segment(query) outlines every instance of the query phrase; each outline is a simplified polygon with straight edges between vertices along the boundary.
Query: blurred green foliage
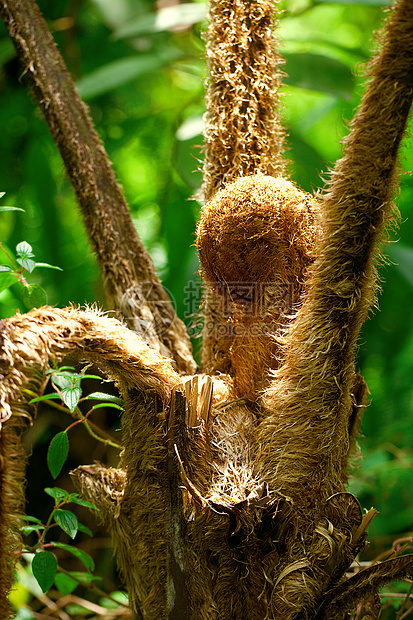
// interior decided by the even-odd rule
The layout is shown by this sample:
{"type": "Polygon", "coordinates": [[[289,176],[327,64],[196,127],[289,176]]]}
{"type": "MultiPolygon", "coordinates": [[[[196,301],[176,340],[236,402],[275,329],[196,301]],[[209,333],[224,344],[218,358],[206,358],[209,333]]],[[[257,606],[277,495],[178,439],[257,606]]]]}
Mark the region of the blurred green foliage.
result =
{"type": "MultiPolygon", "coordinates": [[[[190,324],[184,290],[188,281],[197,279],[197,259],[194,247],[194,232],[199,206],[193,197],[201,183],[203,91],[205,68],[202,33],[205,29],[205,6],[201,3],[178,5],[159,2],[157,6],[146,0],[38,0],[40,6],[68,66],[89,108],[123,187],[137,227],[182,318],[190,324]]],[[[363,422],[363,465],[351,485],[365,507],[375,506],[381,513],[370,528],[377,548],[384,548],[399,534],[413,531],[413,309],[413,224],[412,215],[413,178],[403,174],[398,202],[402,217],[401,230],[392,236],[399,243],[386,245],[385,254],[395,262],[381,270],[384,278],[379,311],[365,326],[360,343],[359,368],[364,375],[373,396],[363,422]]],[[[0,190],[7,192],[3,203],[22,207],[25,213],[11,211],[0,214],[0,240],[11,248],[24,239],[32,246],[38,260],[60,266],[64,272],[44,271],[32,275],[46,290],[50,304],[97,302],[104,305],[99,273],[84,232],[71,187],[65,177],[61,160],[26,84],[3,26],[0,27],[0,124],[3,134],[0,143],[0,190]]],[[[291,176],[305,190],[319,189],[340,154],[340,142],[360,98],[362,79],[355,68],[368,59],[373,31],[379,27],[383,14],[382,2],[371,0],[356,4],[343,0],[334,3],[308,0],[286,0],[279,28],[282,51],[286,59],[283,118],[289,134],[287,154],[291,176]]],[[[0,295],[0,312],[3,317],[25,310],[13,286],[0,295]]],[[[413,167],[413,144],[406,138],[402,162],[405,171],[413,167]]]]}

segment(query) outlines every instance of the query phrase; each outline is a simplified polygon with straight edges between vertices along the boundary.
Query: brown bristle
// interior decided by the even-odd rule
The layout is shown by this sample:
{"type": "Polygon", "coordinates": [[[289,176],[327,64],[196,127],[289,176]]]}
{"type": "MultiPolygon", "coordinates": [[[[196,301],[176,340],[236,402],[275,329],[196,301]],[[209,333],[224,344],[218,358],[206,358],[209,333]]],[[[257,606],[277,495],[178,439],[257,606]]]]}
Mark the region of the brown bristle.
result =
{"type": "Polygon", "coordinates": [[[224,373],[233,376],[233,387],[237,396],[256,399],[259,391],[265,386],[267,369],[277,367],[278,347],[275,336],[280,332],[297,305],[303,289],[306,269],[313,259],[313,248],[320,233],[318,221],[319,206],[314,198],[281,177],[273,177],[257,174],[240,178],[219,191],[203,210],[197,233],[197,242],[201,265],[201,272],[207,284],[205,299],[205,321],[202,357],[203,369],[211,374],[224,373]]]}
{"type": "Polygon", "coordinates": [[[303,275],[310,261],[318,229],[316,219],[319,209],[318,204],[311,195],[300,190],[292,183],[280,177],[272,177],[259,174],[240,178],[219,191],[203,210],[197,233],[197,245],[200,257],[203,276],[207,282],[277,282],[296,285],[302,282],[303,275]]]}

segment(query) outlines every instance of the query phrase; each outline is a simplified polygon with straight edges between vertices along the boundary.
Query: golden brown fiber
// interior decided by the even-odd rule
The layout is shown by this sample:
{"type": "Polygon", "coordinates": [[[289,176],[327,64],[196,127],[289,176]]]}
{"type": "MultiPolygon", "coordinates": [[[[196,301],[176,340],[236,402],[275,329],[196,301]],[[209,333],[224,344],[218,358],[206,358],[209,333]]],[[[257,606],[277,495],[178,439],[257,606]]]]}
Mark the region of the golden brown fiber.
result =
{"type": "Polygon", "coordinates": [[[209,75],[206,96],[207,109],[205,135],[205,159],[203,173],[204,180],[203,191],[205,200],[209,200],[217,190],[238,177],[258,172],[273,175],[282,174],[285,164],[281,157],[284,134],[278,118],[278,91],[281,79],[280,61],[274,45],[274,30],[276,15],[276,4],[269,0],[212,0],[210,4],[210,20],[206,48],[209,75]]]}
{"type": "Polygon", "coordinates": [[[354,377],[354,362],[357,337],[373,301],[377,283],[378,244],[384,239],[386,226],[393,218],[392,196],[396,181],[396,161],[399,144],[405,128],[413,97],[413,2],[401,0],[392,10],[385,33],[380,37],[380,51],[369,65],[368,72],[370,80],[348,137],[344,141],[343,157],[336,164],[329,187],[324,196],[322,211],[323,235],[316,250],[317,255],[308,284],[308,293],[285,340],[285,359],[265,397],[269,414],[257,437],[262,449],[258,465],[261,472],[274,472],[267,478],[271,487],[285,493],[304,506],[306,502],[321,501],[342,488],[343,472],[347,464],[349,447],[348,424],[351,407],[351,388],[354,377]],[[307,494],[303,492],[303,480],[307,481],[307,494]]]}
{"type": "Polygon", "coordinates": [[[233,376],[235,392],[239,396],[255,400],[258,392],[265,384],[265,372],[277,366],[277,338],[298,305],[304,284],[306,271],[313,258],[313,249],[320,232],[318,223],[319,205],[311,195],[300,190],[290,182],[280,177],[271,177],[258,174],[238,179],[224,188],[204,207],[197,232],[197,244],[201,265],[201,272],[206,282],[205,319],[202,360],[205,371],[213,374],[223,372],[233,376]]]}
{"type": "MultiPolygon", "coordinates": [[[[141,600],[150,597],[160,606],[166,604],[165,579],[158,580],[154,567],[165,574],[168,560],[166,551],[165,514],[168,508],[167,496],[156,469],[165,457],[164,432],[154,403],[158,399],[161,408],[169,400],[171,390],[182,378],[173,370],[171,362],[154,351],[140,338],[115,319],[108,318],[94,311],[79,311],[73,308],[59,309],[46,307],[0,321],[0,421],[4,424],[0,430],[0,618],[9,618],[7,596],[11,586],[14,564],[18,559],[21,546],[19,520],[24,509],[24,491],[25,457],[21,444],[20,435],[34,413],[34,406],[29,404],[33,392],[38,393],[43,389],[45,371],[49,366],[49,360],[60,361],[68,354],[97,363],[107,375],[116,381],[125,403],[124,425],[125,467],[130,473],[123,500],[125,504],[139,501],[134,513],[138,514],[143,527],[139,537],[141,548],[140,563],[148,556],[147,574],[140,569],[141,580],[131,583],[129,589],[132,607],[136,608],[141,600]],[[148,503],[136,499],[143,495],[148,503]],[[153,525],[153,530],[147,527],[148,521],[153,525]],[[150,532],[156,532],[154,540],[150,532]],[[25,392],[29,387],[31,396],[25,392]]],[[[131,562],[120,553],[120,564],[127,581],[131,562]]],[[[105,503],[101,503],[101,515],[111,523],[114,515],[104,513],[105,503]]],[[[105,484],[118,483],[108,472],[105,484]]],[[[132,527],[130,516],[125,521],[132,527]]],[[[123,530],[124,540],[126,536],[126,524],[123,530]]],[[[113,511],[117,506],[112,502],[113,511]]]]}

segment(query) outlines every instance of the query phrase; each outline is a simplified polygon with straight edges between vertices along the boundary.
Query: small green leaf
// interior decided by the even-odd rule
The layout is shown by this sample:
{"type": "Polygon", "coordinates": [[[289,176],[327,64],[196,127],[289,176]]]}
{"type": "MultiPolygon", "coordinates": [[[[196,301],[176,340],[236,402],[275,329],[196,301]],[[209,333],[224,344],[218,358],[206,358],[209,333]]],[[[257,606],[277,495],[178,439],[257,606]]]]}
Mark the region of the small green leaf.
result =
{"type": "Polygon", "coordinates": [[[36,266],[36,262],[31,259],[32,258],[19,257],[16,260],[20,265],[30,273],[34,270],[36,266]]]}
{"type": "Polygon", "coordinates": [[[59,503],[63,501],[68,501],[68,499],[71,495],[66,491],[60,488],[56,487],[53,488],[47,487],[44,490],[46,494],[47,494],[57,501],[55,503],[59,503]]]}
{"type": "Polygon", "coordinates": [[[25,241],[21,241],[16,247],[16,251],[18,255],[26,257],[33,257],[34,255],[32,251],[32,246],[28,243],[25,241]]]}
{"type": "Polygon", "coordinates": [[[12,269],[8,266],[4,265],[0,265],[0,272],[10,272],[11,270],[12,269]]]}
{"type": "Polygon", "coordinates": [[[172,57],[168,58],[152,54],[140,54],[140,55],[128,57],[113,61],[86,75],[75,84],[82,99],[90,99],[96,96],[112,90],[133,80],[142,74],[151,73],[166,64],[174,60],[172,57]]]}
{"type": "Polygon", "coordinates": [[[70,571],[70,574],[74,576],[76,578],[80,580],[85,584],[90,583],[94,581],[102,581],[102,577],[96,576],[89,573],[88,572],[70,571]]]}
{"type": "Polygon", "coordinates": [[[121,406],[114,403],[99,403],[101,404],[94,405],[91,409],[92,411],[96,409],[102,408],[106,408],[106,407],[110,408],[114,408],[119,410],[122,411],[124,410],[124,407],[121,406]]]}
{"type": "Polygon", "coordinates": [[[74,497],[74,494],[72,494],[69,500],[67,500],[81,506],[87,507],[93,510],[97,510],[96,506],[95,506],[91,503],[78,497],[74,497]]]}
{"type": "MultiPolygon", "coordinates": [[[[20,211],[24,212],[24,209],[12,206],[1,206],[0,208],[0,212],[3,211],[20,211]]],[[[1,195],[0,197],[1,199],[1,195]]]]}
{"type": "Polygon", "coordinates": [[[157,11],[127,22],[113,35],[117,39],[138,36],[144,34],[155,32],[159,32],[182,26],[189,26],[202,21],[206,18],[207,10],[206,4],[197,3],[183,3],[161,9],[157,11]]]}
{"type": "Polygon", "coordinates": [[[4,196],[6,192],[0,192],[0,199],[4,196]]]}
{"type": "Polygon", "coordinates": [[[122,399],[113,395],[104,393],[102,392],[94,392],[85,397],[85,400],[103,400],[107,402],[111,402],[122,406],[124,404],[122,399]]]}
{"type": "Polygon", "coordinates": [[[81,387],[75,387],[70,389],[62,389],[62,396],[64,403],[69,409],[72,413],[76,408],[81,397],[81,387]]]}
{"type": "Polygon", "coordinates": [[[14,619],[15,620],[33,620],[34,616],[32,610],[26,607],[20,607],[14,619]]]}
{"type": "Polygon", "coordinates": [[[81,523],[78,523],[78,530],[90,536],[93,536],[93,534],[91,530],[81,523]]]}
{"type": "Polygon", "coordinates": [[[128,597],[126,593],[121,591],[115,591],[110,593],[111,598],[103,597],[99,600],[99,604],[103,607],[107,609],[116,609],[120,605],[128,606],[128,597]],[[113,600],[114,598],[117,602],[117,603],[113,600]]]}
{"type": "Polygon", "coordinates": [[[102,377],[97,375],[85,374],[79,374],[78,376],[79,380],[86,379],[96,379],[102,381],[102,377]]]}
{"type": "Polygon", "coordinates": [[[31,404],[38,402],[54,399],[60,400],[61,399],[60,395],[54,392],[44,395],[43,396],[34,398],[28,402],[31,404]]]}
{"type": "Polygon", "coordinates": [[[0,292],[4,291],[5,290],[11,286],[16,283],[17,279],[15,275],[9,271],[2,270],[0,273],[0,292]]]}
{"type": "Polygon", "coordinates": [[[80,384],[77,373],[65,372],[59,372],[53,373],[52,378],[53,383],[61,389],[70,389],[80,384]]]}
{"type": "Polygon", "coordinates": [[[32,572],[43,592],[45,592],[50,588],[53,583],[55,575],[57,571],[57,561],[53,554],[47,551],[41,551],[33,556],[32,567],[32,572]]]}
{"type": "Polygon", "coordinates": [[[80,584],[76,580],[69,576],[63,573],[57,573],[55,576],[54,581],[57,588],[62,595],[66,595],[72,593],[76,588],[80,584]]]}
{"type": "Polygon", "coordinates": [[[40,524],[42,524],[41,520],[38,519],[38,518],[28,515],[24,515],[22,518],[23,520],[40,524]]]}
{"type": "Polygon", "coordinates": [[[45,292],[43,288],[36,284],[30,284],[21,288],[21,297],[27,309],[38,308],[46,304],[47,304],[47,297],[45,292]]]}
{"type": "Polygon", "coordinates": [[[81,377],[76,373],[62,372],[60,373],[56,373],[52,375],[52,380],[54,384],[60,388],[63,400],[65,404],[73,413],[81,397],[81,390],[80,385],[81,377]]]}
{"type": "Polygon", "coordinates": [[[84,551],[73,546],[56,542],[52,542],[53,546],[59,548],[63,549],[71,553],[81,561],[85,565],[87,569],[93,571],[94,567],[94,562],[92,558],[84,551]]]}
{"type": "Polygon", "coordinates": [[[74,373],[75,368],[71,366],[63,366],[61,367],[57,368],[59,369],[51,368],[46,370],[45,374],[55,374],[57,375],[61,373],[67,374],[66,372],[64,373],[64,371],[73,371],[74,373]]]}
{"type": "Polygon", "coordinates": [[[54,479],[58,476],[68,455],[69,443],[66,431],[62,431],[55,436],[50,443],[47,455],[47,461],[50,472],[54,479]]]}
{"type": "Polygon", "coordinates": [[[20,529],[21,532],[25,535],[27,535],[33,532],[34,531],[44,530],[44,526],[42,525],[31,525],[29,526],[22,526],[20,529]]]}
{"type": "Polygon", "coordinates": [[[75,514],[70,511],[58,509],[54,514],[54,518],[57,524],[74,540],[78,530],[78,520],[75,514]]]}
{"type": "Polygon", "coordinates": [[[45,263],[40,262],[36,262],[36,267],[40,267],[53,269],[61,271],[63,271],[63,269],[57,266],[52,265],[45,263]]]}

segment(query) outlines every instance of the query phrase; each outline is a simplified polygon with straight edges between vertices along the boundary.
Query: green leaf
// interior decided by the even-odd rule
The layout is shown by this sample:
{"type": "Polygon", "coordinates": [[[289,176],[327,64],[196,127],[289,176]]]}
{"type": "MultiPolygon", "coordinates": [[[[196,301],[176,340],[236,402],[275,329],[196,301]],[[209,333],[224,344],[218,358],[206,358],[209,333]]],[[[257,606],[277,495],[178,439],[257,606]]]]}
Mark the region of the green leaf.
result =
{"type": "Polygon", "coordinates": [[[70,511],[58,509],[54,514],[54,518],[57,524],[74,540],[78,530],[78,520],[75,514],[70,511]]]}
{"type": "Polygon", "coordinates": [[[29,525],[27,526],[22,526],[20,529],[21,532],[25,535],[27,535],[33,532],[34,531],[44,530],[44,526],[42,525],[29,525]]]}
{"type": "Polygon", "coordinates": [[[78,523],[78,530],[90,536],[93,536],[93,534],[91,530],[83,524],[82,523],[78,523]]]}
{"type": "Polygon", "coordinates": [[[45,263],[40,262],[36,262],[36,267],[39,267],[48,268],[56,270],[63,271],[63,269],[57,266],[52,265],[45,263]]]}
{"type": "Polygon", "coordinates": [[[47,455],[47,461],[50,472],[55,480],[57,478],[68,455],[69,443],[66,431],[63,431],[55,435],[50,444],[47,455]]]}
{"type": "Polygon", "coordinates": [[[91,408],[92,411],[101,408],[114,408],[119,410],[122,411],[124,410],[124,407],[121,406],[114,403],[108,403],[102,403],[95,405],[91,408]]]}
{"type": "Polygon", "coordinates": [[[61,374],[70,374],[64,371],[72,371],[74,374],[75,368],[71,366],[63,366],[61,367],[60,367],[56,370],[55,368],[51,368],[46,370],[45,374],[52,374],[57,376],[61,374]]]}
{"type": "Polygon", "coordinates": [[[72,618],[76,618],[79,619],[83,617],[87,617],[90,616],[90,610],[83,606],[83,604],[71,603],[72,604],[68,604],[65,608],[66,613],[72,618]]]}
{"type": "Polygon", "coordinates": [[[74,387],[70,389],[62,389],[62,396],[64,403],[69,409],[72,413],[76,408],[81,397],[81,387],[74,387]]]}
{"type": "Polygon", "coordinates": [[[0,200],[5,194],[5,192],[0,192],[0,200]]]}
{"type": "Polygon", "coordinates": [[[32,251],[32,246],[28,243],[25,241],[21,241],[16,247],[16,251],[18,255],[25,257],[33,257],[34,255],[32,251]]]}
{"type": "Polygon", "coordinates": [[[84,99],[89,99],[112,90],[133,80],[143,74],[155,71],[168,62],[167,59],[159,55],[149,54],[142,54],[142,55],[120,59],[107,64],[81,78],[76,84],[80,96],[84,99]]]}
{"type": "Polygon", "coordinates": [[[72,413],[75,410],[81,397],[81,389],[80,385],[81,377],[75,373],[61,372],[63,373],[57,373],[52,375],[52,382],[60,388],[63,400],[65,404],[72,413]]]}
{"type": "Polygon", "coordinates": [[[40,397],[33,398],[33,399],[29,401],[29,404],[34,404],[32,403],[39,402],[54,399],[59,400],[61,399],[60,395],[54,392],[44,395],[40,397]]]}
{"type": "MultiPolygon", "coordinates": [[[[43,288],[36,284],[30,284],[21,288],[21,297],[27,309],[38,308],[46,304],[47,304],[47,297],[45,292],[43,288]]],[[[20,263],[22,262],[18,259],[17,259],[20,263]]]]}
{"type": "Polygon", "coordinates": [[[102,577],[97,576],[93,575],[88,572],[70,571],[70,574],[82,581],[85,584],[92,583],[90,582],[97,581],[102,581],[102,577]]]}
{"type": "Polygon", "coordinates": [[[70,494],[66,491],[60,488],[56,487],[53,488],[47,487],[44,490],[46,494],[47,494],[57,501],[55,503],[59,503],[63,501],[67,501],[70,496],[71,498],[71,494],[70,494]]]}
{"type": "Polygon", "coordinates": [[[24,212],[24,209],[12,206],[0,206],[0,212],[3,211],[20,211],[24,212]]]}
{"type": "Polygon", "coordinates": [[[80,379],[76,373],[66,372],[59,372],[53,373],[52,378],[52,382],[62,390],[65,389],[71,389],[74,387],[80,386],[80,379]]]}
{"type": "Polygon", "coordinates": [[[9,271],[4,270],[0,270],[0,292],[4,291],[5,290],[11,286],[16,283],[17,279],[15,275],[9,271]]]}
{"type": "Polygon", "coordinates": [[[62,595],[66,595],[72,593],[76,588],[80,584],[76,580],[69,576],[63,573],[56,573],[54,580],[56,586],[59,591],[62,595]]]}
{"type": "Polygon", "coordinates": [[[95,506],[91,503],[78,497],[77,494],[71,494],[69,501],[81,506],[87,507],[93,510],[97,510],[96,506],[95,506]]]}
{"type": "Polygon", "coordinates": [[[4,265],[0,265],[0,272],[7,272],[11,271],[11,268],[8,266],[4,265]]]}
{"type": "Polygon", "coordinates": [[[57,571],[57,561],[53,554],[47,551],[41,551],[33,556],[32,567],[32,572],[43,592],[45,592],[50,588],[53,583],[55,575],[57,571]]]}
{"type": "Polygon", "coordinates": [[[82,550],[70,545],[65,544],[56,542],[52,542],[53,546],[59,548],[63,549],[69,552],[79,559],[86,567],[89,570],[93,571],[94,567],[94,562],[92,558],[88,554],[82,550]]]}
{"type": "Polygon", "coordinates": [[[351,98],[353,87],[353,76],[350,68],[345,64],[333,58],[319,54],[305,53],[289,53],[285,55],[286,64],[285,69],[288,76],[284,79],[286,84],[290,84],[305,89],[325,92],[348,100],[351,98]]]}
{"type": "Polygon", "coordinates": [[[19,256],[16,260],[20,265],[30,273],[34,270],[36,266],[36,262],[34,261],[30,258],[19,258],[19,256]]]}
{"type": "Polygon", "coordinates": [[[20,607],[14,619],[15,620],[33,620],[34,616],[32,610],[26,607],[20,607]]]}
{"type": "Polygon", "coordinates": [[[132,37],[144,34],[169,30],[181,26],[189,26],[202,21],[206,19],[207,11],[206,4],[196,3],[184,3],[161,9],[154,13],[149,14],[130,21],[115,32],[114,37],[115,39],[132,37]]]}
{"type": "Polygon", "coordinates": [[[103,400],[107,402],[111,402],[119,405],[123,405],[124,403],[122,399],[113,395],[104,393],[102,392],[94,392],[89,394],[89,395],[85,397],[85,400],[103,400]]]}
{"type": "Polygon", "coordinates": [[[120,605],[128,606],[128,597],[126,593],[121,591],[115,591],[110,593],[111,597],[110,599],[105,597],[99,599],[99,604],[103,607],[107,609],[116,609],[120,605]],[[118,602],[116,604],[113,599],[114,599],[118,602]]]}
{"type": "Polygon", "coordinates": [[[80,374],[78,375],[79,381],[83,379],[96,379],[102,381],[102,377],[97,375],[87,374],[80,374]]]}
{"type": "Polygon", "coordinates": [[[28,515],[24,515],[22,518],[23,520],[40,524],[42,524],[41,520],[35,517],[28,515]]]}

